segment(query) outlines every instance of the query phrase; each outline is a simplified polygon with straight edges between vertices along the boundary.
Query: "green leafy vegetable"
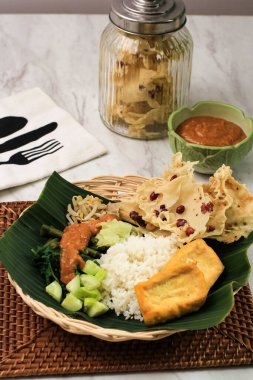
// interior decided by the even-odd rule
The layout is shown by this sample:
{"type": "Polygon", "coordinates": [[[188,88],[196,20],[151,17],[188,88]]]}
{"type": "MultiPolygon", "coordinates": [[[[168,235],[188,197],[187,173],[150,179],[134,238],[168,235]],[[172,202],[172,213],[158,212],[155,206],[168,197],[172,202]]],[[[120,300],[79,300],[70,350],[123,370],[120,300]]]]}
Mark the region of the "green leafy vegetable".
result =
{"type": "Polygon", "coordinates": [[[60,252],[59,243],[58,239],[52,239],[43,245],[38,247],[31,250],[34,256],[34,261],[35,265],[39,268],[40,272],[45,279],[47,285],[51,283],[51,282],[55,280],[59,283],[60,273],[60,252]]]}

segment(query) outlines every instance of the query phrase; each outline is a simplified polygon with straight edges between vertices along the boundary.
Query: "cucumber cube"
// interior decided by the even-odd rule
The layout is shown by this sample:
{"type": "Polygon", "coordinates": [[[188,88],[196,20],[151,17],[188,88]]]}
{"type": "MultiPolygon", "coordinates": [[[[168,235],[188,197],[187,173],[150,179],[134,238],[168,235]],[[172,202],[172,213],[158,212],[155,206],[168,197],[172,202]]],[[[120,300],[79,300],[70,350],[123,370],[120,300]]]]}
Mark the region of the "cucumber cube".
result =
{"type": "Polygon", "coordinates": [[[90,306],[87,310],[87,313],[89,317],[96,317],[105,313],[110,309],[104,304],[102,302],[96,301],[95,303],[90,306]]]}
{"type": "Polygon", "coordinates": [[[88,290],[93,290],[99,288],[100,284],[100,280],[99,282],[95,277],[95,276],[90,275],[86,274],[84,274],[80,276],[80,280],[82,285],[83,286],[88,290]]]}
{"type": "Polygon", "coordinates": [[[81,276],[77,275],[66,285],[66,289],[70,292],[73,293],[79,289],[80,287],[80,277],[81,276]]]}
{"type": "Polygon", "coordinates": [[[79,310],[83,307],[83,302],[79,299],[75,297],[72,293],[68,293],[63,301],[62,300],[61,306],[67,310],[74,312],[78,311],[79,310]]]}
{"type": "Polygon", "coordinates": [[[102,281],[105,279],[105,278],[107,274],[107,273],[106,269],[102,268],[101,267],[95,275],[95,277],[99,282],[101,286],[102,281]]]}
{"type": "Polygon", "coordinates": [[[59,284],[56,280],[46,286],[45,291],[54,299],[58,302],[61,302],[62,296],[62,288],[60,284],[59,284]]]}
{"type": "Polygon", "coordinates": [[[95,275],[99,270],[100,268],[96,263],[91,260],[87,260],[84,267],[82,271],[87,274],[91,275],[95,275]]]}
{"type": "Polygon", "coordinates": [[[94,298],[85,298],[84,301],[84,308],[86,312],[93,304],[97,302],[98,301],[94,298]]]}
{"type": "Polygon", "coordinates": [[[93,298],[97,300],[101,300],[102,299],[102,295],[101,294],[97,289],[91,290],[89,290],[83,287],[80,287],[74,294],[74,296],[81,300],[84,300],[86,298],[93,298]]]}

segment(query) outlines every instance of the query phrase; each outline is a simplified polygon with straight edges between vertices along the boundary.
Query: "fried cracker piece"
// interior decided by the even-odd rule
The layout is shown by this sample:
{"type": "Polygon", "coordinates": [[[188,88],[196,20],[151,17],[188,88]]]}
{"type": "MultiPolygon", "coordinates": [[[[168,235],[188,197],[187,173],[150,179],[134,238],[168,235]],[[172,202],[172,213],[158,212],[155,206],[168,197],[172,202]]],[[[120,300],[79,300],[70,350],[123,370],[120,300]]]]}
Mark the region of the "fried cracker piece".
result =
{"type": "Polygon", "coordinates": [[[253,196],[244,184],[239,183],[232,175],[232,171],[230,167],[223,165],[215,172],[213,177],[210,178],[209,184],[205,185],[204,188],[209,195],[214,206],[213,212],[209,221],[209,224],[215,226],[215,230],[211,234],[207,233],[203,236],[213,238],[214,238],[225,243],[231,243],[238,240],[242,237],[247,237],[253,229],[253,196]]]}
{"type": "Polygon", "coordinates": [[[195,263],[199,269],[203,274],[209,290],[216,281],[224,269],[224,266],[219,258],[213,249],[207,245],[203,239],[197,239],[183,246],[174,253],[169,260],[165,266],[171,267],[173,265],[179,265],[185,263],[195,263]]]}
{"type": "Polygon", "coordinates": [[[176,235],[178,239],[181,243],[186,243],[194,239],[202,237],[206,231],[210,216],[210,212],[203,213],[201,210],[202,205],[210,203],[210,196],[203,191],[202,184],[197,183],[193,175],[193,169],[194,163],[182,161],[182,153],[177,153],[173,159],[173,166],[172,171],[167,171],[164,178],[152,178],[145,181],[136,188],[136,192],[131,200],[123,201],[119,204],[120,216],[124,220],[131,222],[130,213],[133,211],[139,215],[147,226],[147,232],[160,233],[156,231],[163,231],[163,235],[176,235]],[[177,209],[179,205],[184,207],[183,213],[178,213],[177,209]],[[187,233],[187,227],[190,227],[191,233],[187,233]]]}
{"type": "Polygon", "coordinates": [[[143,316],[145,324],[150,325],[156,325],[182,316],[197,310],[202,306],[206,299],[208,291],[205,279],[203,274],[194,263],[184,263],[179,265],[169,265],[164,269],[153,276],[147,281],[138,283],[135,285],[135,289],[141,312],[143,316]]]}

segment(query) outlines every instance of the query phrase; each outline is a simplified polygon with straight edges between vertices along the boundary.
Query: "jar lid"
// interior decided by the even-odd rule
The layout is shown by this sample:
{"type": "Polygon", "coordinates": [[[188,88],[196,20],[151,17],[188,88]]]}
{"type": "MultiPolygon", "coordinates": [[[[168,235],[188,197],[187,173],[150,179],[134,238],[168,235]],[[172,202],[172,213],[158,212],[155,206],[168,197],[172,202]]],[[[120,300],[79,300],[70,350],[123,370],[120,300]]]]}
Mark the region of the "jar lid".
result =
{"type": "Polygon", "coordinates": [[[186,21],[184,1],[178,0],[112,0],[112,5],[110,15],[110,20],[119,28],[125,31],[133,34],[150,35],[164,34],[165,33],[173,32],[183,27],[186,21]]]}

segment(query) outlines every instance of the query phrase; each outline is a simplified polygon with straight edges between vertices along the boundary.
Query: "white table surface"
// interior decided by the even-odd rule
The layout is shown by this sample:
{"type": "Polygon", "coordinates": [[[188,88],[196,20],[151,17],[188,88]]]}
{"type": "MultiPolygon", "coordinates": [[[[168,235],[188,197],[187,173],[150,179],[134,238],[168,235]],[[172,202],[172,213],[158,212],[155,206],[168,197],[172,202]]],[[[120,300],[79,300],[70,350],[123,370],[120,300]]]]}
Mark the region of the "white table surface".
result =
{"type": "MultiPolygon", "coordinates": [[[[65,178],[70,181],[86,180],[98,175],[118,175],[137,174],[145,176],[160,176],[163,172],[165,164],[171,162],[171,153],[167,139],[147,142],[128,139],[113,133],[103,126],[98,113],[98,56],[100,35],[108,20],[107,16],[65,15],[0,15],[0,78],[1,98],[28,88],[39,86],[61,106],[73,115],[83,126],[106,146],[108,154],[62,173],[65,178]]],[[[188,16],[188,25],[194,41],[193,69],[190,104],[205,99],[229,102],[242,108],[247,115],[253,115],[253,17],[221,16],[188,16]]],[[[132,374],[77,376],[71,376],[67,379],[122,380],[172,379],[183,380],[206,380],[210,379],[221,380],[247,380],[253,377],[253,369],[249,367],[233,368],[224,369],[213,369],[132,374]]],[[[0,201],[35,200],[41,191],[46,179],[0,192],[0,201]]],[[[253,193],[252,167],[253,150],[247,157],[234,171],[235,177],[248,186],[253,193]]],[[[64,378],[62,375],[57,377],[43,377],[47,380],[64,378]]],[[[253,266],[252,248],[248,255],[253,266]]],[[[250,276],[250,285],[253,290],[253,275],[250,276]]],[[[207,180],[203,175],[200,179],[207,180]]]]}

